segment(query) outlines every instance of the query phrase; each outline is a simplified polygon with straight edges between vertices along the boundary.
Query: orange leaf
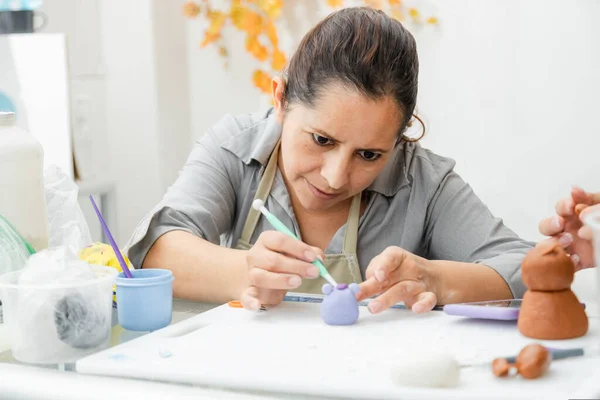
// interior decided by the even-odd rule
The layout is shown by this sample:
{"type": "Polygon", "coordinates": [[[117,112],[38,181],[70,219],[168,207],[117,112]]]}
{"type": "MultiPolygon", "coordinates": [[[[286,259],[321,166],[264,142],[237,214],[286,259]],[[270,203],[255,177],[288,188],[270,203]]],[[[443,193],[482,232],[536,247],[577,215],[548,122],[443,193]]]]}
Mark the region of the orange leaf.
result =
{"type": "Polygon", "coordinates": [[[210,21],[210,25],[208,29],[207,28],[207,33],[214,35],[220,35],[221,29],[222,29],[227,18],[227,15],[221,12],[215,11],[209,11],[208,17],[210,21]]]}
{"type": "Polygon", "coordinates": [[[220,38],[220,34],[211,34],[209,31],[205,32],[205,36],[200,46],[203,47],[204,47],[220,38]]]}
{"type": "Polygon", "coordinates": [[[253,54],[259,61],[263,62],[267,60],[268,58],[268,52],[267,48],[263,46],[259,43],[255,50],[253,54]]]}
{"type": "Polygon", "coordinates": [[[239,29],[242,30],[244,29],[245,18],[246,14],[248,11],[248,9],[244,7],[236,5],[232,5],[232,7],[230,13],[231,19],[234,26],[239,29]]]}
{"type": "Polygon", "coordinates": [[[276,71],[280,71],[284,69],[286,64],[286,57],[284,53],[279,50],[279,49],[275,48],[273,55],[272,62],[272,68],[276,71]]]}
{"type": "Polygon", "coordinates": [[[264,72],[260,70],[255,70],[253,73],[252,77],[253,83],[258,87],[264,74],[264,72]]]}
{"type": "Polygon", "coordinates": [[[435,17],[430,17],[427,19],[427,23],[432,24],[438,24],[438,19],[435,17]]]}
{"type": "Polygon", "coordinates": [[[185,17],[191,18],[195,18],[201,11],[201,9],[199,5],[193,1],[189,1],[184,4],[183,9],[183,13],[185,17]]]}
{"type": "Polygon", "coordinates": [[[262,29],[263,22],[262,17],[258,14],[249,10],[244,15],[243,25],[243,29],[250,35],[259,35],[262,29]]]}
{"type": "Polygon", "coordinates": [[[419,14],[419,12],[418,10],[414,8],[410,8],[409,11],[409,15],[413,18],[418,18],[419,14]]]}
{"type": "Polygon", "coordinates": [[[278,45],[278,35],[277,30],[275,26],[272,21],[268,21],[265,27],[266,33],[273,47],[277,47],[278,45]]]}
{"type": "Polygon", "coordinates": [[[253,74],[252,78],[254,85],[262,91],[266,93],[270,92],[271,81],[272,79],[270,75],[263,71],[259,70],[255,70],[253,74]]]}
{"type": "Polygon", "coordinates": [[[283,5],[283,0],[258,0],[259,7],[272,19],[277,18],[281,12],[283,5]]]}
{"type": "Polygon", "coordinates": [[[256,47],[260,45],[258,42],[257,36],[250,35],[246,37],[246,42],[245,44],[246,50],[252,54],[254,53],[256,47]]]}
{"type": "Polygon", "coordinates": [[[343,0],[327,0],[327,4],[331,7],[342,7],[343,5],[343,0]]]}
{"type": "Polygon", "coordinates": [[[401,5],[401,0],[388,0],[390,6],[396,6],[401,5]]]}
{"type": "Polygon", "coordinates": [[[250,53],[257,59],[262,62],[266,61],[268,57],[268,53],[267,48],[260,44],[257,36],[248,36],[246,40],[246,50],[250,53]]]}

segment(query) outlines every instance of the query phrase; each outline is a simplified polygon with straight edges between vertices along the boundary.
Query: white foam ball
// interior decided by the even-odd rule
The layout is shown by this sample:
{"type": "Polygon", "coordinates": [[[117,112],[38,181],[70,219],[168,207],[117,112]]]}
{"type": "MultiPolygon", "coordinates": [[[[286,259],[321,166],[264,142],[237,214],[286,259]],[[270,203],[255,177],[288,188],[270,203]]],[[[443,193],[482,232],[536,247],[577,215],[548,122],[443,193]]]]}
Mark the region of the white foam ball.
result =
{"type": "Polygon", "coordinates": [[[423,387],[456,387],[460,380],[460,366],[453,356],[446,353],[425,352],[417,353],[405,354],[400,361],[396,363],[392,370],[392,380],[397,384],[402,386],[423,387]]]}

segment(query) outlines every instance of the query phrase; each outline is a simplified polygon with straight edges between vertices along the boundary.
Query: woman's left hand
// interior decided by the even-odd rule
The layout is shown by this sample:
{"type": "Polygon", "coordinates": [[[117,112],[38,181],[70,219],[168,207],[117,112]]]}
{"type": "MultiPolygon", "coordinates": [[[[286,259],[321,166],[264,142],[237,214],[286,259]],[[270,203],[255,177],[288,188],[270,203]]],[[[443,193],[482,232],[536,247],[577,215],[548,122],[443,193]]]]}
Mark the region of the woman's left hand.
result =
{"type": "Polygon", "coordinates": [[[402,301],[409,308],[418,314],[432,310],[437,302],[434,286],[435,280],[432,275],[428,260],[417,256],[401,248],[392,246],[386,249],[372,260],[366,270],[366,280],[360,284],[360,290],[357,296],[358,302],[374,295],[382,294],[368,304],[369,311],[375,314],[383,311],[395,304],[402,301]]]}

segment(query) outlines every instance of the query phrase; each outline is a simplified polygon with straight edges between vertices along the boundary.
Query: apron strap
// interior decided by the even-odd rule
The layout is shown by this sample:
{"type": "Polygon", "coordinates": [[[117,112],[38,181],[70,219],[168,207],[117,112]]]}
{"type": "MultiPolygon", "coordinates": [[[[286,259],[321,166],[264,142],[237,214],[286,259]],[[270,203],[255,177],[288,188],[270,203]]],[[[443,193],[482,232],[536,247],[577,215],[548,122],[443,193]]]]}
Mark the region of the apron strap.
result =
{"type": "Polygon", "coordinates": [[[356,255],[357,253],[357,243],[358,229],[360,214],[360,208],[361,204],[362,192],[357,194],[353,197],[347,222],[346,227],[345,238],[344,236],[343,252],[356,255]]]}
{"type": "MultiPolygon", "coordinates": [[[[265,202],[269,194],[276,175],[279,149],[280,145],[280,141],[278,141],[270,157],[254,197],[254,200],[259,199],[265,202]]],[[[260,211],[256,210],[251,206],[240,238],[242,240],[249,244],[259,219],[261,215],[260,211]]]]}

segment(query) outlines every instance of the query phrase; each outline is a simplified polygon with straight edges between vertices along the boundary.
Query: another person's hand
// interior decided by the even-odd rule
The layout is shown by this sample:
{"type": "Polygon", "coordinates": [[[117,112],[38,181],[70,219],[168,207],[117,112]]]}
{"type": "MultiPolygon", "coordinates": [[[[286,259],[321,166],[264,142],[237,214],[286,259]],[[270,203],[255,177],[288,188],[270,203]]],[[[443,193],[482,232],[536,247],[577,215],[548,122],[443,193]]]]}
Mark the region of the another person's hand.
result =
{"type": "Polygon", "coordinates": [[[399,247],[389,247],[379,255],[372,259],[366,271],[366,280],[361,284],[357,298],[358,302],[374,295],[381,294],[370,302],[368,307],[371,313],[379,313],[399,302],[404,302],[407,307],[418,313],[430,311],[437,304],[437,297],[433,289],[433,279],[427,268],[428,261],[409,252],[399,247]]]}
{"type": "Polygon", "coordinates": [[[247,260],[249,287],[243,291],[240,300],[245,308],[256,310],[263,305],[275,305],[280,304],[287,292],[300,286],[303,278],[315,278],[319,276],[318,268],[310,263],[318,258],[323,259],[324,255],[322,250],[308,245],[277,231],[265,231],[259,237],[257,241],[247,254],[247,260]]]}
{"type": "Polygon", "coordinates": [[[572,188],[570,197],[559,200],[556,205],[556,215],[542,220],[539,225],[539,231],[544,235],[552,237],[558,240],[565,249],[570,254],[576,270],[593,267],[594,263],[593,250],[591,242],[591,233],[588,228],[583,225],[583,218],[594,209],[599,209],[596,205],[600,204],[600,193],[588,193],[580,188],[572,188]]]}
{"type": "MultiPolygon", "coordinates": [[[[593,213],[600,212],[600,204],[595,204],[587,207],[581,212],[579,216],[582,224],[588,216],[593,213]]],[[[583,225],[578,232],[578,236],[583,239],[587,240],[591,242],[593,238],[593,233],[591,227],[583,225]]],[[[596,194],[600,197],[600,193],[596,194]]]]}

